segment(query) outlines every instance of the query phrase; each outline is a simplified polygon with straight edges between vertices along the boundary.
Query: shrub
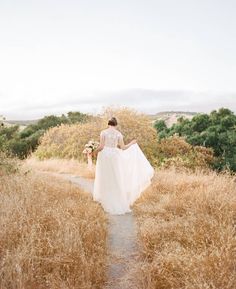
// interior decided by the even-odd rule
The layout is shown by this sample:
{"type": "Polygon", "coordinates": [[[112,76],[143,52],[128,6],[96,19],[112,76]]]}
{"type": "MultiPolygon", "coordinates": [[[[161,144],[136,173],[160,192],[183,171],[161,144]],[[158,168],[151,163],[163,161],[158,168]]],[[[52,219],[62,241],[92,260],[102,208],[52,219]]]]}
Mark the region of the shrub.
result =
{"type": "Polygon", "coordinates": [[[23,139],[21,139],[15,138],[17,139],[13,139],[8,142],[7,147],[8,151],[13,155],[18,157],[18,158],[22,159],[26,158],[30,151],[30,144],[27,140],[23,139]]]}
{"type": "Polygon", "coordinates": [[[82,152],[85,144],[91,139],[99,140],[100,131],[106,128],[108,120],[111,116],[115,116],[118,121],[118,128],[124,136],[124,140],[126,143],[135,138],[143,151],[152,164],[155,164],[157,151],[157,135],[155,130],[152,126],[149,119],[146,115],[127,108],[120,108],[118,109],[110,108],[105,109],[101,115],[86,123],[79,124],[65,125],[64,124],[58,127],[53,128],[47,131],[41,139],[41,142],[35,154],[41,159],[48,158],[69,158],[84,159],[82,152]]]}
{"type": "Polygon", "coordinates": [[[0,176],[7,174],[17,173],[16,172],[18,171],[18,162],[16,158],[11,157],[4,152],[2,151],[0,151],[0,176]]]}
{"type": "Polygon", "coordinates": [[[159,165],[167,168],[168,167],[174,166],[178,168],[186,168],[194,170],[198,168],[209,168],[214,161],[213,150],[209,148],[207,148],[200,146],[193,146],[186,142],[185,138],[176,136],[172,136],[167,138],[161,139],[158,145],[158,153],[159,165]]]}
{"type": "Polygon", "coordinates": [[[191,120],[180,118],[177,123],[170,128],[165,127],[160,121],[155,122],[155,127],[158,132],[159,138],[165,138],[177,134],[185,137],[187,142],[192,145],[202,146],[213,149],[215,158],[214,162],[213,167],[218,170],[222,170],[226,168],[236,172],[236,116],[230,109],[222,108],[217,111],[212,111],[209,115],[205,114],[198,114],[191,119],[191,120]]]}
{"type": "Polygon", "coordinates": [[[19,126],[17,125],[9,127],[3,127],[5,126],[0,127],[0,151],[6,150],[10,153],[17,156],[21,159],[25,158],[33,152],[38,147],[40,137],[42,136],[47,129],[58,126],[62,124],[84,123],[90,119],[92,119],[92,116],[78,112],[69,112],[67,116],[64,115],[60,116],[56,116],[52,115],[46,116],[38,121],[36,124],[31,124],[21,131],[19,131],[19,126]]]}

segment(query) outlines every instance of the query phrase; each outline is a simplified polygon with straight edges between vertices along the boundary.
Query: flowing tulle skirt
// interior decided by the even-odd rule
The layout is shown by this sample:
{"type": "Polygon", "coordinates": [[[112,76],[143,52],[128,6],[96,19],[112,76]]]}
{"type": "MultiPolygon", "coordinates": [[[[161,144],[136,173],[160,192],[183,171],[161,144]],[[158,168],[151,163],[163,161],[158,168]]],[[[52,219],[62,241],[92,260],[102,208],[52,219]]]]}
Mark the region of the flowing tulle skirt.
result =
{"type": "Polygon", "coordinates": [[[137,143],[124,150],[117,148],[111,148],[106,146],[98,153],[95,174],[95,178],[93,194],[93,199],[101,203],[105,211],[111,214],[123,214],[127,212],[131,212],[130,206],[151,183],[151,179],[154,174],[154,170],[145,156],[137,143]]]}

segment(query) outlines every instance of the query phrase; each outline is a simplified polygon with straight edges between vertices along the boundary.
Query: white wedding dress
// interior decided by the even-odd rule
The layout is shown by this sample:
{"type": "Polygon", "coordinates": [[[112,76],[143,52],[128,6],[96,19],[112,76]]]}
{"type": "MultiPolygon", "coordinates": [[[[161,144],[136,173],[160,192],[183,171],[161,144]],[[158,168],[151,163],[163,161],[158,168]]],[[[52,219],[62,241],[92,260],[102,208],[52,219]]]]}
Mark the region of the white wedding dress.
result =
{"type": "Polygon", "coordinates": [[[106,212],[114,215],[119,214],[124,214],[127,212],[131,212],[130,206],[151,183],[151,179],[154,174],[154,170],[145,156],[137,143],[132,145],[128,149],[124,150],[117,147],[120,140],[124,136],[117,129],[109,127],[101,132],[100,136],[105,138],[105,145],[102,151],[98,152],[95,173],[95,177],[93,193],[93,200],[100,202],[106,212]]]}

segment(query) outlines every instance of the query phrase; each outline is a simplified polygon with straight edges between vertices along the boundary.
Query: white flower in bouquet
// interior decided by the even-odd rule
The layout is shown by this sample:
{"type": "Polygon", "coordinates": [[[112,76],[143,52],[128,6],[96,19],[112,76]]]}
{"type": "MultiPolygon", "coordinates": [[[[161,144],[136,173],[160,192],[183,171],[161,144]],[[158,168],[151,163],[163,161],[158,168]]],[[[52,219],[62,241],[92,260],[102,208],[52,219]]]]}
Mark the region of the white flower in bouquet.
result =
{"type": "Polygon", "coordinates": [[[90,140],[86,145],[85,143],[85,147],[83,151],[84,154],[90,154],[99,146],[99,142],[92,140],[90,140]]]}
{"type": "Polygon", "coordinates": [[[83,151],[83,155],[84,154],[92,153],[92,149],[90,147],[86,147],[83,151]]]}

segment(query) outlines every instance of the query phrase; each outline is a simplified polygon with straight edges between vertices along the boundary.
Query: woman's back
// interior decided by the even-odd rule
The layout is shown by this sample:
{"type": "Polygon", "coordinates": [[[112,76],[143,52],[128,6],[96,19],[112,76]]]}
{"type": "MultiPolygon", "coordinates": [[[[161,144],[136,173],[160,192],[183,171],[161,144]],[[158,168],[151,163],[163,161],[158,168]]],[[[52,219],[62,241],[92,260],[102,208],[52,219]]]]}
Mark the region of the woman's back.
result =
{"type": "Polygon", "coordinates": [[[118,143],[119,143],[119,139],[122,138],[122,134],[117,129],[109,127],[110,128],[104,129],[105,130],[101,131],[101,135],[104,139],[104,143],[106,147],[117,147],[118,143]]]}

